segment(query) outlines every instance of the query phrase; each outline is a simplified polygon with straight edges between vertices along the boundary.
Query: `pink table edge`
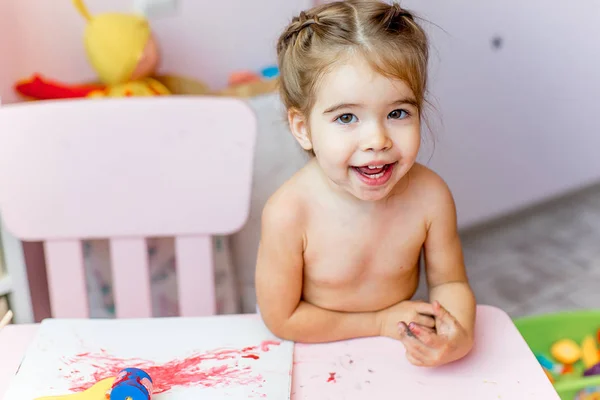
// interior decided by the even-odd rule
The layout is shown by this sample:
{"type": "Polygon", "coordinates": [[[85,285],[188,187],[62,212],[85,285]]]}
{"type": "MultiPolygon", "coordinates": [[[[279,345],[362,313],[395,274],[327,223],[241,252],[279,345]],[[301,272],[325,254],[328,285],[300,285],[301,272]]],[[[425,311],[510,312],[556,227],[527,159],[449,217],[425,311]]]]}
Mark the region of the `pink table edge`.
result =
{"type": "MultiPolygon", "coordinates": [[[[6,392],[14,375],[17,371],[28,347],[35,337],[39,328],[39,324],[23,324],[19,325],[9,325],[0,331],[0,399],[4,398],[6,392]]],[[[494,306],[482,305],[478,305],[478,315],[483,313],[488,314],[498,314],[498,317],[511,319],[504,311],[494,306]]],[[[295,360],[303,350],[311,345],[300,344],[296,344],[296,349],[294,355],[295,360]]],[[[240,314],[239,318],[257,318],[259,314],[240,314]]],[[[294,387],[298,384],[299,379],[294,372],[292,395],[295,391],[294,387]]],[[[539,382],[543,385],[550,385],[550,382],[539,382]]],[[[532,359],[536,359],[531,353],[532,359]]],[[[559,399],[557,394],[555,400],[559,399]]]]}

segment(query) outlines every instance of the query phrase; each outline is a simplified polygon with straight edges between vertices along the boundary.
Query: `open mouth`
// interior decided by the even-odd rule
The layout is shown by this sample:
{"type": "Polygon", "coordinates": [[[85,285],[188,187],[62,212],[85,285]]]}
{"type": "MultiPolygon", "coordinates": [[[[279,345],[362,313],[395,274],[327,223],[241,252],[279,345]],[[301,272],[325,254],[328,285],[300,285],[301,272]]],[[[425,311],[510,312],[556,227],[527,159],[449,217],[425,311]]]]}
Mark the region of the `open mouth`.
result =
{"type": "Polygon", "coordinates": [[[391,176],[396,163],[392,163],[392,164],[363,166],[361,167],[352,167],[362,181],[368,184],[373,186],[385,184],[391,176]]]}

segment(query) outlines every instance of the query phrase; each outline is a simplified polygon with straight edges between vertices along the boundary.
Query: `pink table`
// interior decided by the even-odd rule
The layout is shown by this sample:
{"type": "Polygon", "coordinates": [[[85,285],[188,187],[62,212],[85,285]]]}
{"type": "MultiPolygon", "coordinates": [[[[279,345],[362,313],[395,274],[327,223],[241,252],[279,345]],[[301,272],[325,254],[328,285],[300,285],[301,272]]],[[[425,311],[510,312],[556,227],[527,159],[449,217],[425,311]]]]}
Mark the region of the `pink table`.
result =
{"type": "MultiPolygon", "coordinates": [[[[415,395],[422,399],[462,400],[466,399],[559,400],[558,396],[531,352],[506,313],[496,308],[488,306],[478,306],[475,349],[461,361],[440,368],[428,369],[414,367],[406,361],[401,343],[385,338],[371,338],[316,345],[296,345],[293,376],[292,400],[384,399],[411,398],[415,395]]],[[[0,396],[3,396],[29,344],[37,332],[37,325],[11,325],[0,332],[0,396]]]]}

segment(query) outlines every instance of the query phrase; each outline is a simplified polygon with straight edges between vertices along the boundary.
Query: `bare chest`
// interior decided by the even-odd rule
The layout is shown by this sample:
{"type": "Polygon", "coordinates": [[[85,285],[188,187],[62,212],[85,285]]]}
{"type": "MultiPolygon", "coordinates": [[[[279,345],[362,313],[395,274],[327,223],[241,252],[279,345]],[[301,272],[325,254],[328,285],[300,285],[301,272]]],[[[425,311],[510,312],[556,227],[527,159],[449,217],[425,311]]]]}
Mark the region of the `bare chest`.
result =
{"type": "Polygon", "coordinates": [[[312,221],[307,232],[307,243],[304,270],[305,278],[314,286],[334,288],[339,287],[354,288],[397,282],[415,274],[416,267],[426,234],[423,219],[416,215],[398,212],[379,215],[371,218],[348,218],[333,213],[322,215],[312,221]]]}

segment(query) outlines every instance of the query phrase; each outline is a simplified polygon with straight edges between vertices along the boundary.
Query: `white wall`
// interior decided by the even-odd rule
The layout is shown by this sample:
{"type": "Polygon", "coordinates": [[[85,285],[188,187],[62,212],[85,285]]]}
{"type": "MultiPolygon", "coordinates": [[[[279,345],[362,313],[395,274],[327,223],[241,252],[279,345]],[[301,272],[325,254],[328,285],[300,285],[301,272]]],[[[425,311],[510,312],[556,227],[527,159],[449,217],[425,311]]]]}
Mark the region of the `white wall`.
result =
{"type": "Polygon", "coordinates": [[[598,119],[600,113],[600,1],[584,0],[569,3],[556,0],[404,0],[403,6],[418,11],[422,16],[440,27],[430,27],[433,39],[431,88],[444,126],[435,117],[437,145],[430,165],[446,179],[455,194],[461,226],[470,225],[600,180],[600,131],[598,119]],[[496,34],[504,39],[502,49],[494,51],[490,41],[496,34]]]}
{"type": "Polygon", "coordinates": [[[14,8],[14,1],[8,0],[0,0],[0,100],[3,104],[12,103],[17,99],[11,87],[18,78],[21,59],[21,54],[17,40],[17,36],[18,27],[16,23],[16,12],[14,8]]]}

